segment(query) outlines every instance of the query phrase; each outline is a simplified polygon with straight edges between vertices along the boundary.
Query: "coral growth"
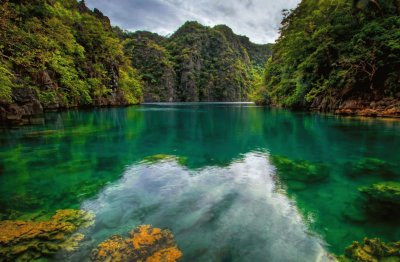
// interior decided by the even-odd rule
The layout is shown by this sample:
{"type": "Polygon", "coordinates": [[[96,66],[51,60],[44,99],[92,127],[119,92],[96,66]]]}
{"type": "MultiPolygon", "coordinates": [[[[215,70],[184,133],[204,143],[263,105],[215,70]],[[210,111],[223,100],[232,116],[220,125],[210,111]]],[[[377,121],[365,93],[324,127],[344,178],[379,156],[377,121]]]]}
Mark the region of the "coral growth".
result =
{"type": "Polygon", "coordinates": [[[327,166],[323,164],[319,163],[315,163],[303,160],[292,160],[288,158],[281,156],[272,156],[271,159],[272,162],[277,169],[277,172],[280,178],[285,181],[313,182],[318,182],[326,179],[329,174],[329,170],[327,166]]]}
{"type": "Polygon", "coordinates": [[[99,244],[97,248],[92,251],[92,255],[91,257],[93,261],[140,261],[153,262],[160,261],[171,262],[176,261],[181,258],[182,254],[178,248],[174,240],[173,235],[169,230],[162,230],[158,228],[154,228],[149,225],[142,225],[132,231],[129,238],[124,239],[120,236],[113,236],[109,239],[99,244]]]}
{"type": "Polygon", "coordinates": [[[49,221],[14,221],[8,220],[4,221],[0,221],[0,261],[28,261],[55,254],[59,250],[71,251],[76,249],[79,242],[83,239],[83,235],[76,232],[79,228],[84,228],[90,226],[94,220],[94,214],[80,210],[59,210],[49,221]]]}
{"type": "Polygon", "coordinates": [[[350,246],[345,250],[345,254],[339,257],[339,261],[344,262],[356,261],[359,262],[372,262],[385,261],[390,262],[400,261],[400,242],[387,243],[381,242],[378,238],[372,239],[365,238],[362,244],[356,241],[350,246]]]}

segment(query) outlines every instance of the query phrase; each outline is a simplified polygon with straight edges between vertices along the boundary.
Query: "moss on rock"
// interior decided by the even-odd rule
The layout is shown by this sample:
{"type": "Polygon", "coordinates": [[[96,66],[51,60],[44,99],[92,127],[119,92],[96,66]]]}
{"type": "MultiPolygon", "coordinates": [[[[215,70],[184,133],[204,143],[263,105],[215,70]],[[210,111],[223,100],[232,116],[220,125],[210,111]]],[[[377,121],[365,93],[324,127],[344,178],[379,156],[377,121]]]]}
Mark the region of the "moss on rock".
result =
{"type": "Polygon", "coordinates": [[[273,164],[277,169],[277,173],[282,180],[287,181],[312,182],[317,182],[325,180],[329,174],[329,170],[327,166],[323,164],[311,162],[303,160],[292,160],[286,157],[273,155],[275,156],[271,156],[271,160],[273,164]]]}
{"type": "Polygon", "coordinates": [[[395,216],[397,217],[400,213],[400,182],[383,182],[374,184],[368,187],[363,187],[359,189],[362,194],[366,197],[366,206],[369,211],[378,215],[386,217],[391,216],[395,216]]]}
{"type": "Polygon", "coordinates": [[[173,262],[178,260],[183,256],[176,244],[173,235],[169,230],[162,230],[158,228],[155,228],[149,225],[142,225],[133,230],[128,238],[124,239],[120,236],[116,235],[99,244],[97,248],[92,251],[91,257],[92,261],[139,261],[154,262],[158,261],[173,262]]]}
{"type": "Polygon", "coordinates": [[[339,257],[339,261],[344,262],[356,261],[359,262],[376,262],[380,261],[391,262],[396,262],[400,261],[400,242],[386,243],[382,242],[377,238],[372,239],[364,238],[363,243],[355,242],[345,250],[345,254],[339,257]]]}
{"type": "Polygon", "coordinates": [[[165,154],[156,154],[154,155],[148,156],[143,159],[144,164],[145,163],[149,163],[151,164],[159,162],[176,160],[180,165],[185,166],[187,163],[187,157],[183,157],[165,154]]]}
{"type": "Polygon", "coordinates": [[[396,173],[393,171],[398,167],[394,164],[377,158],[373,158],[365,157],[367,158],[362,158],[357,161],[353,163],[354,162],[348,163],[351,167],[351,171],[346,174],[352,178],[356,178],[368,176],[378,176],[386,179],[390,179],[396,177],[396,173]]]}

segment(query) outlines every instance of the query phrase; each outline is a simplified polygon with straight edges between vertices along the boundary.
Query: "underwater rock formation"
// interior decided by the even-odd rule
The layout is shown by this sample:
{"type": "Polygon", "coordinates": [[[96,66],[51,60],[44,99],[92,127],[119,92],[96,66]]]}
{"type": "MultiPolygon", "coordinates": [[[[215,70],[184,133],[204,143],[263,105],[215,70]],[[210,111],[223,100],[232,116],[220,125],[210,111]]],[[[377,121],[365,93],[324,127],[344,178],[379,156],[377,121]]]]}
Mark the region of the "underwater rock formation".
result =
{"type": "Polygon", "coordinates": [[[368,187],[364,187],[359,189],[361,193],[367,198],[366,205],[368,211],[381,216],[386,217],[397,217],[400,213],[400,182],[383,182],[381,183],[374,184],[368,187]]]}
{"type": "Polygon", "coordinates": [[[176,160],[180,165],[185,166],[187,163],[187,157],[176,156],[172,155],[164,154],[156,154],[154,155],[148,156],[143,159],[144,164],[145,163],[149,163],[151,164],[159,162],[166,161],[176,160]]]}
{"type": "Polygon", "coordinates": [[[389,179],[395,177],[396,173],[394,171],[397,167],[396,165],[377,158],[373,158],[365,157],[367,158],[362,158],[354,163],[349,163],[351,166],[351,172],[347,173],[349,177],[354,178],[369,176],[373,175],[374,176],[378,176],[389,179]]]}
{"type": "Polygon", "coordinates": [[[28,261],[52,255],[61,250],[72,251],[76,249],[79,242],[83,239],[84,235],[76,232],[79,228],[85,228],[91,225],[94,221],[94,216],[92,213],[80,210],[58,210],[54,216],[49,221],[14,221],[8,220],[4,221],[0,221],[0,261],[28,261]]]}
{"type": "Polygon", "coordinates": [[[386,243],[382,242],[377,238],[372,239],[364,238],[362,245],[356,241],[350,246],[345,250],[345,254],[339,257],[339,262],[349,262],[353,261],[362,262],[373,262],[384,261],[391,262],[400,261],[400,242],[386,243]]]}
{"type": "Polygon", "coordinates": [[[130,233],[130,237],[124,239],[120,236],[116,235],[99,244],[97,248],[92,251],[91,257],[92,261],[139,261],[154,262],[158,261],[173,262],[178,260],[183,256],[176,244],[173,235],[169,230],[162,230],[158,228],[155,228],[149,225],[143,225],[136,228],[130,233]]]}
{"type": "Polygon", "coordinates": [[[279,176],[282,180],[287,181],[296,181],[305,183],[308,182],[318,182],[322,181],[327,178],[329,174],[329,170],[327,166],[323,164],[311,162],[303,160],[292,160],[288,158],[281,156],[277,156],[275,155],[270,158],[273,164],[276,168],[279,176]]]}

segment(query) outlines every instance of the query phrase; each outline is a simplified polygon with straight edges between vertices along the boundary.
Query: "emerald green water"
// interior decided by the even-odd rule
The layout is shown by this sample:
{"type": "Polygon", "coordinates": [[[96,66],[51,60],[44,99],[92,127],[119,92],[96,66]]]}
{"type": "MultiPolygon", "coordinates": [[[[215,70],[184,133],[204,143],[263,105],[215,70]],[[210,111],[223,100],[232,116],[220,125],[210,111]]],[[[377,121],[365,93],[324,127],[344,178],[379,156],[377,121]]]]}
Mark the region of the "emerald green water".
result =
{"type": "Polygon", "coordinates": [[[379,237],[386,241],[400,241],[400,218],[384,219],[365,213],[358,188],[382,181],[400,181],[400,121],[392,120],[336,117],[327,115],[276,110],[244,104],[156,104],[125,108],[99,109],[87,111],[72,111],[46,115],[46,125],[0,131],[0,219],[14,218],[27,219],[35,214],[52,214],[55,210],[70,208],[92,210],[96,215],[96,224],[85,232],[86,237],[79,251],[70,256],[71,261],[88,261],[91,248],[114,234],[125,234],[138,225],[151,224],[156,227],[171,229],[184,255],[183,261],[327,261],[327,252],[343,253],[345,247],[366,237],[379,237]],[[324,179],[316,181],[302,181],[296,173],[276,164],[276,159],[323,166],[324,179]]]}

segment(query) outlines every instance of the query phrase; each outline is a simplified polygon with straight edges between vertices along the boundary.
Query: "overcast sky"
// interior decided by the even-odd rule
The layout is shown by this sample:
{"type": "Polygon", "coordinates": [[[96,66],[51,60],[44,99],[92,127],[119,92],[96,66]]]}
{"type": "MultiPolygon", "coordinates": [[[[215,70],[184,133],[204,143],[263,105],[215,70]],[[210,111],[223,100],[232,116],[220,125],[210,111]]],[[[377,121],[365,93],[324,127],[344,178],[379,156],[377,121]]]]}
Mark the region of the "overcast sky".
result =
{"type": "Polygon", "coordinates": [[[282,16],[281,13],[282,9],[289,9],[295,7],[301,0],[86,0],[87,4],[90,8],[98,8],[106,15],[110,17],[112,24],[131,31],[142,30],[146,30],[158,33],[162,35],[167,35],[172,33],[178,29],[185,21],[197,21],[205,25],[213,26],[219,24],[225,24],[232,28],[235,33],[248,36],[254,43],[267,43],[274,42],[278,35],[277,33],[282,16]]]}

